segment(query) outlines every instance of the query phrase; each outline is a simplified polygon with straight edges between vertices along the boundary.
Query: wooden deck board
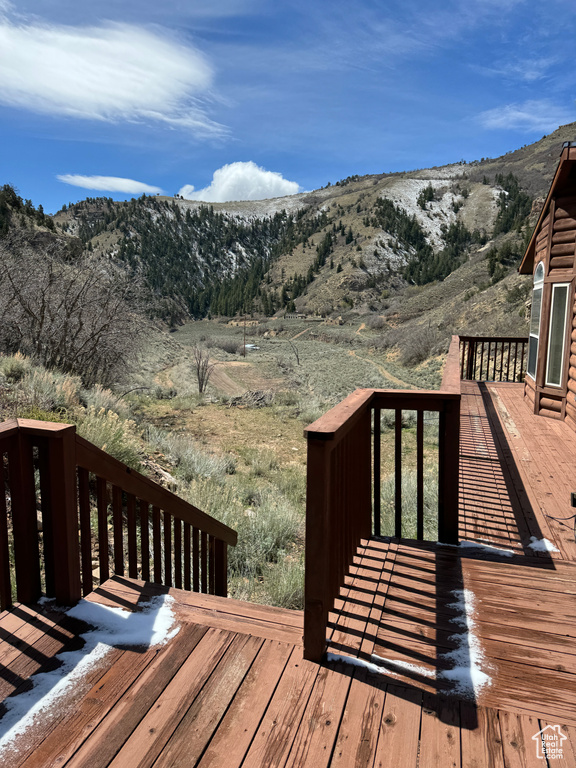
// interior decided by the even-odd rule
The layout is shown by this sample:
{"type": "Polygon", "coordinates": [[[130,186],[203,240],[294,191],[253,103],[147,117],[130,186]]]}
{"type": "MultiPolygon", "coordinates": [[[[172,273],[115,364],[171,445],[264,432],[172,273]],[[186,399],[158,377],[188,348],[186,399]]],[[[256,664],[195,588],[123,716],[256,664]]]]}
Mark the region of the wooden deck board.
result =
{"type": "Polygon", "coordinates": [[[226,654],[232,658],[223,660],[214,671],[193,704],[188,710],[154,764],[158,768],[168,768],[172,766],[180,766],[187,763],[194,764],[198,762],[224,714],[235,695],[263,644],[263,640],[249,635],[236,635],[226,654]]]}
{"type": "Polygon", "coordinates": [[[238,768],[243,762],[280,678],[283,674],[292,650],[288,644],[271,641],[265,641],[261,650],[199,763],[200,768],[220,768],[224,765],[228,768],[238,768]]]}
{"type": "Polygon", "coordinates": [[[386,687],[383,681],[374,681],[372,675],[365,670],[357,670],[354,675],[342,717],[333,756],[330,765],[334,768],[347,768],[352,765],[361,768],[371,768],[374,762],[386,695],[386,687]]]}
{"type": "MultiPolygon", "coordinates": [[[[120,700],[109,702],[104,717],[91,722],[92,730],[70,755],[68,765],[78,768],[85,766],[96,768],[108,765],[125,743],[128,737],[136,728],[153,705],[164,688],[169,683],[206,632],[207,627],[184,627],[179,634],[178,642],[159,652],[144,673],[128,688],[127,692],[120,700]]],[[[114,668],[110,674],[114,677],[114,668]]]]}
{"type": "Polygon", "coordinates": [[[399,686],[394,684],[387,684],[386,695],[375,757],[375,768],[396,768],[398,764],[398,756],[402,755],[402,765],[411,768],[417,765],[420,737],[420,731],[422,712],[422,701],[423,693],[416,688],[399,686]]]}
{"type": "Polygon", "coordinates": [[[172,679],[156,699],[152,707],[133,731],[110,764],[116,768],[134,768],[145,765],[152,765],[159,757],[174,732],[215,669],[228,650],[235,638],[231,633],[213,629],[209,629],[199,642],[172,679]]]}

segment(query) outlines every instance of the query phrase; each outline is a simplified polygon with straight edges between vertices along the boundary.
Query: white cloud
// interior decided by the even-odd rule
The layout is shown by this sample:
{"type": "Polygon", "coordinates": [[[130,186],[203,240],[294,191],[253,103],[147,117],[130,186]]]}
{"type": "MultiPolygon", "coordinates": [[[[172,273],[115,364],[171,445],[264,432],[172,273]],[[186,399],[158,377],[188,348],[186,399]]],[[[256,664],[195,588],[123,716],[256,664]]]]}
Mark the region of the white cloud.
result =
{"type": "Polygon", "coordinates": [[[295,182],[287,180],[279,173],[266,170],[251,161],[247,162],[237,162],[225,165],[214,172],[211,184],[203,189],[195,191],[194,185],[184,185],[179,192],[184,198],[192,200],[201,200],[207,202],[220,202],[267,199],[296,194],[300,191],[299,185],[295,182]]]}
{"type": "Polygon", "coordinates": [[[477,117],[482,126],[489,129],[522,130],[529,132],[550,132],[554,130],[560,125],[570,123],[576,119],[576,113],[574,109],[570,110],[564,107],[560,107],[547,100],[529,100],[522,103],[509,104],[482,112],[477,117]]]}
{"type": "Polygon", "coordinates": [[[58,180],[68,184],[86,189],[132,194],[154,194],[163,192],[161,188],[130,179],[118,177],[102,176],[86,176],[74,174],[57,175],[58,180]]]}
{"type": "Polygon", "coordinates": [[[210,120],[198,100],[208,94],[213,78],[212,67],[199,51],[182,45],[165,35],[128,24],[112,24],[96,27],[80,27],[17,23],[0,16],[0,103],[37,112],[87,119],[110,121],[161,121],[191,129],[198,135],[214,136],[225,132],[224,128],[210,120]]]}
{"type": "Polygon", "coordinates": [[[481,74],[501,78],[510,81],[523,81],[528,83],[532,83],[545,78],[552,67],[558,63],[558,59],[553,57],[543,57],[533,59],[525,58],[513,61],[505,61],[496,66],[488,67],[475,64],[470,67],[481,74]]]}

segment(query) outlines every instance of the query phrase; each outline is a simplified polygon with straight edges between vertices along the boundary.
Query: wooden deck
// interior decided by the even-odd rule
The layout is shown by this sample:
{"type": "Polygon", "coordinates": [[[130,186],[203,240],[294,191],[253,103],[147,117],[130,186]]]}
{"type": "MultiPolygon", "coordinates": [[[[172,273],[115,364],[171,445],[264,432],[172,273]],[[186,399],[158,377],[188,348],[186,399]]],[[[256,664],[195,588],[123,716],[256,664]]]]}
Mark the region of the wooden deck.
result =
{"type": "MultiPolygon", "coordinates": [[[[532,416],[516,384],[483,385],[463,381],[461,433],[461,538],[514,551],[512,558],[484,549],[457,548],[404,540],[365,540],[328,627],[330,659],[319,665],[302,659],[302,614],[171,589],[181,630],[167,645],[156,648],[115,648],[63,701],[0,755],[2,766],[226,766],[402,766],[418,768],[453,766],[576,766],[576,547],[572,522],[551,519],[570,517],[569,492],[576,487],[576,435],[560,423],[532,416]],[[490,678],[483,686],[462,691],[449,676],[455,661],[447,654],[458,648],[490,678]],[[562,759],[539,759],[534,735],[548,726],[559,725],[564,736],[562,759]],[[529,547],[532,536],[551,541],[559,552],[537,552],[529,547]],[[473,599],[473,611],[463,624],[461,592],[473,599]]],[[[61,614],[19,606],[0,616],[0,698],[27,690],[33,673],[53,667],[55,654],[78,646],[82,626],[61,614]]],[[[163,588],[115,577],[91,595],[90,599],[133,609],[163,588]]]]}

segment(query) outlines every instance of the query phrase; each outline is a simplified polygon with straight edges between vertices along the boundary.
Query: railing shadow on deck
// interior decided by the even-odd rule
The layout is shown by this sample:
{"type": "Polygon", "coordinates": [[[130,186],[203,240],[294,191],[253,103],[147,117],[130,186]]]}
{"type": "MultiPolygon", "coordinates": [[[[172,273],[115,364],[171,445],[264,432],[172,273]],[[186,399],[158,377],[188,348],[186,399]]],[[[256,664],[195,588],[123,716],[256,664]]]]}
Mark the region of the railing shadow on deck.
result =
{"type": "Polygon", "coordinates": [[[352,595],[345,590],[339,602],[330,616],[328,626],[332,633],[329,643],[329,652],[343,652],[369,663],[374,663],[373,655],[364,649],[382,644],[382,632],[386,633],[386,650],[401,654],[408,665],[401,660],[388,659],[380,671],[389,682],[402,685],[408,684],[397,679],[399,675],[426,690],[441,694],[450,692],[453,686],[438,673],[451,668],[450,661],[441,657],[444,653],[457,647],[455,637],[464,632],[457,622],[462,618],[455,594],[463,589],[460,558],[452,547],[438,547],[428,542],[391,539],[388,544],[402,547],[402,563],[388,567],[377,540],[370,539],[363,548],[364,557],[373,558],[375,579],[365,577],[365,559],[362,565],[361,588],[355,580],[352,595]],[[365,617],[365,624],[359,627],[358,616],[374,607],[374,602],[379,596],[379,588],[387,591],[391,587],[395,593],[381,615],[365,617]],[[392,567],[403,575],[401,584],[391,578],[392,567]],[[375,586],[372,590],[366,589],[364,598],[363,586],[371,583],[375,586]],[[413,648],[415,644],[426,648],[420,650],[413,648]],[[430,574],[435,574],[435,581],[430,580],[430,574]],[[387,667],[391,668],[391,673],[387,675],[387,667]]]}
{"type": "MultiPolygon", "coordinates": [[[[555,570],[554,561],[549,552],[541,552],[535,553],[529,546],[531,535],[541,540],[544,536],[536,515],[524,488],[522,479],[514,460],[506,461],[504,456],[502,446],[507,446],[508,440],[505,432],[501,425],[495,406],[485,383],[479,383],[479,389],[487,415],[486,423],[495,446],[497,457],[494,461],[495,465],[500,469],[500,476],[506,487],[505,498],[509,500],[510,508],[516,524],[521,543],[523,556],[513,558],[513,563],[555,570]],[[506,471],[502,471],[502,466],[506,466],[506,471]],[[522,495],[522,499],[519,498],[519,491],[522,495]]],[[[509,453],[513,456],[511,447],[509,453]]],[[[498,508],[493,511],[497,514],[498,508]]],[[[540,418],[532,414],[534,418],[540,418]]]]}

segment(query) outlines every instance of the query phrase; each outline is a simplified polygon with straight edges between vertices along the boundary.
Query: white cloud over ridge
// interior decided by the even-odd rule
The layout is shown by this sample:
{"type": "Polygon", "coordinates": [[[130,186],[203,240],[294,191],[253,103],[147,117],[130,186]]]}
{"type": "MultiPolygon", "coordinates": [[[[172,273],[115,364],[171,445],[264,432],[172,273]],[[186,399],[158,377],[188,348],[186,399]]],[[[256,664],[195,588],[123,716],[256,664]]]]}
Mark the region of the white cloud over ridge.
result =
{"type": "Polygon", "coordinates": [[[570,110],[564,107],[560,107],[547,100],[528,100],[522,103],[509,104],[482,112],[478,116],[478,120],[483,127],[489,129],[520,130],[528,132],[541,132],[548,133],[553,131],[561,125],[573,122],[576,118],[576,113],[574,109],[570,110]]]}
{"type": "Polygon", "coordinates": [[[251,161],[226,164],[214,172],[211,185],[197,191],[193,185],[184,185],[179,192],[185,199],[209,202],[223,202],[268,199],[296,194],[301,191],[297,182],[287,180],[280,173],[266,170],[251,161]]]}
{"type": "Polygon", "coordinates": [[[213,80],[212,68],[201,52],[180,44],[169,37],[134,25],[119,23],[90,27],[80,27],[35,23],[13,23],[4,15],[0,15],[0,103],[40,113],[112,122],[125,121],[162,122],[189,129],[199,136],[213,136],[225,133],[225,129],[208,118],[198,100],[209,91],[213,80]]]}
{"type": "Polygon", "coordinates": [[[75,174],[65,174],[61,175],[57,175],[57,179],[62,182],[85,189],[114,192],[139,195],[142,194],[154,194],[163,192],[161,188],[130,179],[118,177],[102,176],[86,176],[75,174]]]}

